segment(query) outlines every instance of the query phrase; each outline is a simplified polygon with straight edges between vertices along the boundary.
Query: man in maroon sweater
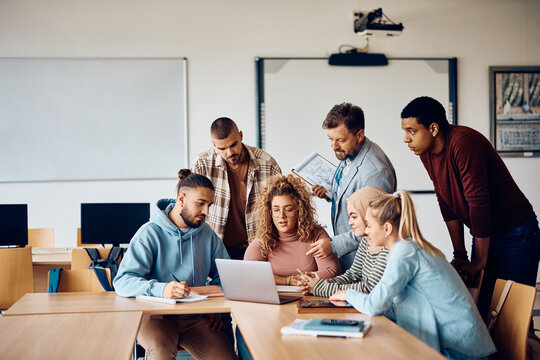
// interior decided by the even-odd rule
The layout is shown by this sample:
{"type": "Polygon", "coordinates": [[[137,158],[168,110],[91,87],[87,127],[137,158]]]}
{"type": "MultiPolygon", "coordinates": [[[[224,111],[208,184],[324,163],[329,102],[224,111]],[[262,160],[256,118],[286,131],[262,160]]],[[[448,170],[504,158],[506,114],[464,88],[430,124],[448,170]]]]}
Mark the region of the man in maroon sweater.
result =
{"type": "Polygon", "coordinates": [[[466,283],[472,279],[480,269],[485,269],[483,284],[480,292],[478,306],[483,316],[487,314],[495,281],[499,278],[512,280],[535,287],[540,253],[540,234],[536,217],[531,205],[514,181],[504,163],[491,144],[482,134],[468,127],[451,125],[447,122],[445,108],[435,99],[428,97],[419,97],[410,102],[401,113],[401,126],[404,131],[404,141],[415,155],[419,155],[433,183],[439,205],[453,244],[454,257],[451,263],[458,271],[466,283]],[[470,262],[464,244],[463,223],[469,228],[473,238],[470,262]]]}

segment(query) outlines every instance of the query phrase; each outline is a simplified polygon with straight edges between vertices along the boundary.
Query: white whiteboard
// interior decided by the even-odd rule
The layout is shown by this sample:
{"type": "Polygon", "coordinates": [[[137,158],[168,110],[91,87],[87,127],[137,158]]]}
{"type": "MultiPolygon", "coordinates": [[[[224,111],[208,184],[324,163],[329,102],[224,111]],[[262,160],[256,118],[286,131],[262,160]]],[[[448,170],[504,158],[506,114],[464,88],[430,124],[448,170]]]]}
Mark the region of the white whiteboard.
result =
{"type": "Polygon", "coordinates": [[[335,164],[338,162],[330,146],[326,133],[322,128],[322,122],[333,105],[345,102],[350,102],[361,107],[365,115],[365,135],[382,148],[393,163],[397,175],[398,189],[417,191],[433,191],[433,185],[418,156],[414,155],[403,141],[400,114],[405,105],[418,96],[428,95],[439,100],[447,108],[449,121],[453,120],[452,111],[455,107],[450,86],[450,59],[389,59],[389,65],[378,67],[355,67],[329,66],[327,58],[314,58],[280,59],[259,59],[259,83],[264,85],[259,94],[261,114],[260,129],[261,146],[276,159],[284,172],[289,172],[294,166],[311,152],[316,151],[335,164]]]}
{"type": "Polygon", "coordinates": [[[188,166],[186,100],[186,58],[2,58],[0,62],[0,182],[115,179],[151,179],[175,177],[178,169],[188,166]]]}

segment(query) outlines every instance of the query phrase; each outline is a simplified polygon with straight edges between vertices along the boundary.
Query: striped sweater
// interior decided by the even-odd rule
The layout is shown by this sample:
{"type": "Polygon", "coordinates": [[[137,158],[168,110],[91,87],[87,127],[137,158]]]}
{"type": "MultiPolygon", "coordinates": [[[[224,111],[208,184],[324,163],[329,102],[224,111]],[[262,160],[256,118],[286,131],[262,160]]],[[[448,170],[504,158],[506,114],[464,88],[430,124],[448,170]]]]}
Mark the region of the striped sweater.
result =
{"type": "Polygon", "coordinates": [[[384,247],[379,254],[372,254],[367,251],[367,238],[362,238],[352,265],[344,274],[325,280],[321,279],[315,285],[313,289],[313,295],[328,297],[340,290],[353,289],[360,291],[367,294],[371,291],[379,281],[383,274],[386,266],[389,251],[384,247]]]}

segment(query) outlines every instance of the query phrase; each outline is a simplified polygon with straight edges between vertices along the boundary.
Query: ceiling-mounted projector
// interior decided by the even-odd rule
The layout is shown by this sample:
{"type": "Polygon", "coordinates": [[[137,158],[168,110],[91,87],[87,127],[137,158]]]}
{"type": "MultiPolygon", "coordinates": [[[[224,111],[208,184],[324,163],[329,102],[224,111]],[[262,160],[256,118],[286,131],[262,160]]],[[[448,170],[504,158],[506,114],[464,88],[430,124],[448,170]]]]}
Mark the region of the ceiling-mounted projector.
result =
{"type": "Polygon", "coordinates": [[[404,29],[402,23],[397,24],[388,18],[380,8],[369,13],[355,12],[354,28],[354,32],[366,37],[366,45],[362,48],[357,48],[350,45],[341,45],[338,53],[332,54],[329,58],[329,65],[338,66],[383,66],[388,65],[388,60],[384,54],[368,53],[367,49],[369,45],[369,36],[376,34],[383,34],[387,36],[392,36],[399,35],[404,29]],[[343,47],[349,47],[350,49],[344,52],[342,50],[343,47]]]}
{"type": "Polygon", "coordinates": [[[362,36],[382,35],[383,36],[396,36],[401,34],[404,28],[402,23],[397,24],[391,20],[383,13],[382,8],[380,8],[368,13],[362,12],[354,12],[355,19],[354,22],[354,32],[362,36]]]}

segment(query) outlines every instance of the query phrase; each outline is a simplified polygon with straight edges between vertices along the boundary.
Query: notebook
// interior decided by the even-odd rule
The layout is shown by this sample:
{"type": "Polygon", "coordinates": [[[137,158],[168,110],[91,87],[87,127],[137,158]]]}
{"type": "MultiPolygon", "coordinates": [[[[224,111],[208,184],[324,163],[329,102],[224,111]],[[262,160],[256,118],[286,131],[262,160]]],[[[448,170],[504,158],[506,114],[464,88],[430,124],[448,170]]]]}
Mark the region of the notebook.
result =
{"type": "Polygon", "coordinates": [[[145,300],[164,303],[172,304],[179,303],[185,303],[205,300],[209,297],[206,296],[193,293],[188,294],[190,295],[184,297],[184,298],[179,299],[175,299],[159,297],[150,296],[144,295],[140,295],[136,296],[136,299],[145,300]]]}
{"type": "Polygon", "coordinates": [[[279,294],[275,283],[270,263],[262,261],[228,260],[229,259],[216,259],[216,264],[225,296],[228,300],[235,300],[274,304],[282,304],[302,298],[302,294],[279,294]]]}

